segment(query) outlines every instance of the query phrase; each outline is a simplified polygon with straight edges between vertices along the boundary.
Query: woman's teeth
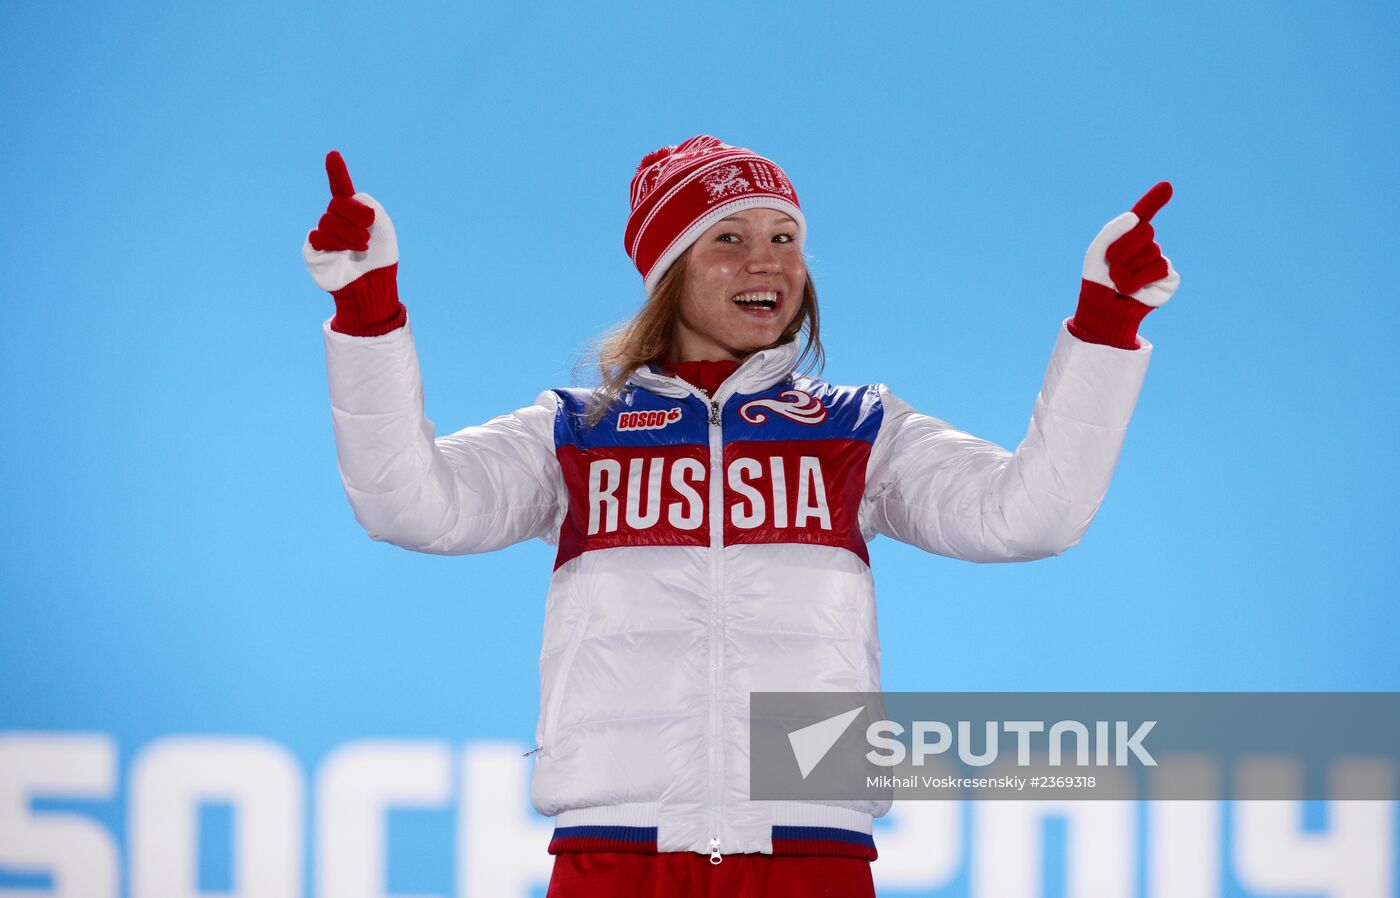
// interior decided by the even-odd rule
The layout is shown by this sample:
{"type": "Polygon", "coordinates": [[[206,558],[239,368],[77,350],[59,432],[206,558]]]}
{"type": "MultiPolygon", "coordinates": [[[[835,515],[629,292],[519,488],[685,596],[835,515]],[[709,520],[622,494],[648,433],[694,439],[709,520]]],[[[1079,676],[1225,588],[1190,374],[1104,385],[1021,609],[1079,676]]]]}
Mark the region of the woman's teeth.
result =
{"type": "Polygon", "coordinates": [[[778,296],[776,292],[769,291],[767,292],[754,292],[741,294],[733,298],[733,302],[745,307],[771,310],[776,307],[778,296]]]}

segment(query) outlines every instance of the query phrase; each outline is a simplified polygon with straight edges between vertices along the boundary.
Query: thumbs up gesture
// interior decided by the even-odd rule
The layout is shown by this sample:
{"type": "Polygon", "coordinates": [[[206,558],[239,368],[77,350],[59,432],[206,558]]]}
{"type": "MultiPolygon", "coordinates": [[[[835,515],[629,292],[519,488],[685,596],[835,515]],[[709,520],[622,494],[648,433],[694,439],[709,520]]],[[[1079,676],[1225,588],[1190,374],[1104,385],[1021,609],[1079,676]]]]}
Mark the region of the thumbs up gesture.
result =
{"type": "Polygon", "coordinates": [[[1163,180],[1150,188],[1129,211],[1119,215],[1102,228],[1089,247],[1084,260],[1079,306],[1069,326],[1071,333],[1083,340],[1128,349],[1138,348],[1136,332],[1141,319],[1154,308],[1166,303],[1176,291],[1180,278],[1156,242],[1152,219],[1172,197],[1172,185],[1163,180]]]}
{"type": "Polygon", "coordinates": [[[407,317],[398,299],[396,278],[398,258],[396,233],[388,215],[380,204],[367,194],[356,193],[345,163],[339,151],[330,151],[325,160],[331,198],[315,229],[309,232],[303,246],[303,257],[315,282],[335,298],[337,311],[330,327],[334,330],[356,336],[378,336],[402,326],[407,317]]]}

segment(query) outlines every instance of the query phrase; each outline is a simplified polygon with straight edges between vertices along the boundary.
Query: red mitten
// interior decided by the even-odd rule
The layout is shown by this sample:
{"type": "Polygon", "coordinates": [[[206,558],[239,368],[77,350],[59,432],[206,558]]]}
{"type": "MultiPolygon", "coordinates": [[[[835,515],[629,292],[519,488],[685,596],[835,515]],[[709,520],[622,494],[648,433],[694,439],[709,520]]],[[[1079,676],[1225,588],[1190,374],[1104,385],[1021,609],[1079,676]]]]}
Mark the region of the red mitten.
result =
{"type": "Polygon", "coordinates": [[[303,256],[316,284],[334,296],[336,313],[330,324],[332,330],[354,336],[379,336],[403,326],[407,315],[398,297],[396,280],[398,255],[396,235],[392,223],[384,209],[370,195],[355,192],[344,161],[338,151],[331,151],[326,158],[326,167],[332,198],[316,229],[309,232],[303,247],[303,256]]]}
{"type": "Polygon", "coordinates": [[[1138,348],[1137,329],[1146,313],[1170,300],[1179,283],[1179,276],[1154,240],[1151,218],[1172,198],[1172,186],[1164,180],[1153,187],[1127,212],[1110,221],[1094,239],[1085,257],[1078,308],[1067,328],[1081,340],[1128,349],[1138,348]]]}

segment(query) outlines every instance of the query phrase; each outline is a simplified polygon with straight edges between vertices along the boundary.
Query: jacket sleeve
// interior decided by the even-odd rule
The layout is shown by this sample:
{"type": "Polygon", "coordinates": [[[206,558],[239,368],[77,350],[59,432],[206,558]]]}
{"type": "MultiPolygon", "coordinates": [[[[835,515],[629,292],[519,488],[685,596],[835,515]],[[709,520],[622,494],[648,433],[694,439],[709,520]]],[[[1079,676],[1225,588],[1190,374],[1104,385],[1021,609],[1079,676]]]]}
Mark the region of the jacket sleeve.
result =
{"type": "Polygon", "coordinates": [[[1062,326],[1025,437],[1014,452],[956,429],[942,421],[916,412],[880,385],[884,417],[872,451],[862,511],[863,527],[869,537],[877,532],[941,555],[978,562],[1031,560],[1061,553],[1079,542],[1106,493],[1147,368],[1152,347],[1144,338],[1138,350],[1126,350],[1080,341],[1062,326]]]}
{"type": "Polygon", "coordinates": [[[380,337],[356,337],[338,333],[324,326],[331,403],[340,472],[355,517],[372,538],[417,551],[439,554],[462,554],[491,551],[537,536],[549,539],[562,516],[564,501],[553,436],[557,398],[550,392],[541,393],[534,405],[437,439],[433,423],[424,416],[422,382],[411,332],[407,325],[380,337]]]}

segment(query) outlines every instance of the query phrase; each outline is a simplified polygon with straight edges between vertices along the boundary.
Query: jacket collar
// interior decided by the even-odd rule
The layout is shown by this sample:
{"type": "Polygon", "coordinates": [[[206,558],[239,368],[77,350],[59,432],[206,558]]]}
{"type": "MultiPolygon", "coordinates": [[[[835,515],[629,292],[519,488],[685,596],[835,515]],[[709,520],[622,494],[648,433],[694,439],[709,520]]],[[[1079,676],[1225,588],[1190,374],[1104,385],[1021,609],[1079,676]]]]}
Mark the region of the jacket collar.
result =
{"type": "MultiPolygon", "coordinates": [[[[795,367],[798,351],[796,339],[755,353],[744,360],[737,370],[726,379],[717,392],[715,399],[738,393],[748,394],[762,391],[787,378],[795,367]]],[[[663,395],[680,397],[694,394],[694,389],[678,378],[664,375],[645,366],[633,371],[626,383],[663,395]]]]}

